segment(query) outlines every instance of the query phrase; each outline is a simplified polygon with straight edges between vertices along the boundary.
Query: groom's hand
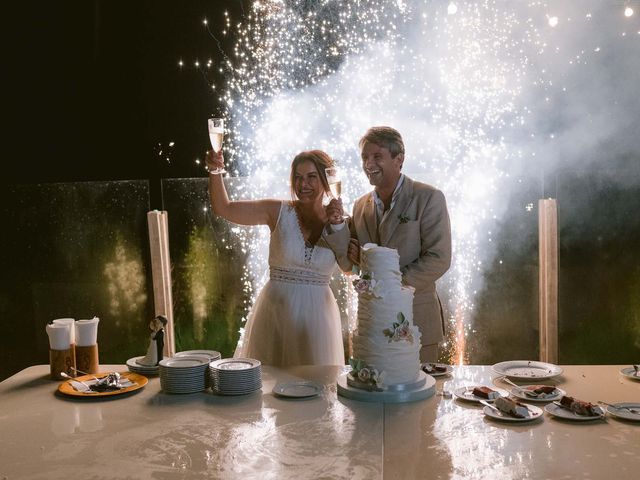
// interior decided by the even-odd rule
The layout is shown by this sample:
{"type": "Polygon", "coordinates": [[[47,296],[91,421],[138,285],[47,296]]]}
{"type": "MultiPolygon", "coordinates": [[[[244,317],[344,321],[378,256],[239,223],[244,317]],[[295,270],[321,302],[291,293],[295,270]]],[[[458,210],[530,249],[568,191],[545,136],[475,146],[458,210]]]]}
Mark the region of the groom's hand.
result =
{"type": "Polygon", "coordinates": [[[326,213],[329,223],[334,225],[343,223],[344,217],[344,213],[341,199],[337,199],[333,198],[325,208],[326,213]]]}
{"type": "Polygon", "coordinates": [[[354,264],[360,266],[360,248],[358,240],[355,238],[351,238],[348,248],[347,256],[350,261],[354,264]]]}

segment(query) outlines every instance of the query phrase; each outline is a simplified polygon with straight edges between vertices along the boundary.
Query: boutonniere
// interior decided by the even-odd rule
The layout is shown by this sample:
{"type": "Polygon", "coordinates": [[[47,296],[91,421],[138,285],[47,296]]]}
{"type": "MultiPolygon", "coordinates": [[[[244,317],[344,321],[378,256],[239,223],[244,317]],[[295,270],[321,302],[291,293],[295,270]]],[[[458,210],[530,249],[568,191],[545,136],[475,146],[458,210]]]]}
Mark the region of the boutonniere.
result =
{"type": "Polygon", "coordinates": [[[403,224],[409,222],[409,218],[408,216],[403,214],[399,214],[398,217],[399,220],[401,224],[403,224]]]}

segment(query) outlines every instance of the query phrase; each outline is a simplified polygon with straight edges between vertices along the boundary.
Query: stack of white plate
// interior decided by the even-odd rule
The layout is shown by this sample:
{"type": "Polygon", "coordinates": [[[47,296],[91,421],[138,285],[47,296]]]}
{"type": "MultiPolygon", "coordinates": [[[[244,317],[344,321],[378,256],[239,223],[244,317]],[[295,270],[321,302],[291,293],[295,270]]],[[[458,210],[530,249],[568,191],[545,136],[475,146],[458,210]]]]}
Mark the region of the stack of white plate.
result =
{"type": "MultiPolygon", "coordinates": [[[[183,351],[175,353],[173,357],[179,357],[195,355],[203,355],[209,358],[210,363],[212,361],[221,359],[221,353],[217,351],[209,350],[191,350],[187,351],[183,351]]],[[[210,379],[209,370],[208,368],[205,377],[205,388],[210,388],[210,379]]]]}
{"type": "Polygon", "coordinates": [[[159,366],[157,365],[152,366],[142,365],[136,362],[139,360],[144,358],[144,356],[139,356],[128,359],[126,363],[129,371],[140,374],[146,376],[153,376],[159,374],[159,366]]]}
{"type": "Polygon", "coordinates": [[[176,357],[163,359],[159,364],[160,370],[160,381],[162,390],[167,393],[183,393],[181,394],[200,392],[206,388],[205,382],[207,377],[207,371],[209,363],[209,357],[205,355],[178,356],[176,357]]]}
{"type": "Polygon", "coordinates": [[[230,358],[218,360],[211,362],[209,368],[210,380],[210,384],[214,392],[221,395],[242,395],[251,393],[261,389],[262,385],[261,376],[261,361],[247,358],[230,358]]]}

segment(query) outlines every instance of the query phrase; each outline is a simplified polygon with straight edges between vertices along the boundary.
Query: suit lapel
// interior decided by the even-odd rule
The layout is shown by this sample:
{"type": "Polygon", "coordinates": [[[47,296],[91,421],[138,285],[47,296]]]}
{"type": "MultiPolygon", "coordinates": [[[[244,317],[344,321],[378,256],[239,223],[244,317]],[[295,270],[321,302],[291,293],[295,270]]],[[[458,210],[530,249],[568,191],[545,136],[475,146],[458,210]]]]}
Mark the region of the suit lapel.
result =
{"type": "Polygon", "coordinates": [[[406,175],[397,198],[396,202],[391,210],[380,225],[380,245],[387,246],[400,221],[400,216],[405,212],[411,201],[413,193],[413,181],[409,178],[406,175]]]}

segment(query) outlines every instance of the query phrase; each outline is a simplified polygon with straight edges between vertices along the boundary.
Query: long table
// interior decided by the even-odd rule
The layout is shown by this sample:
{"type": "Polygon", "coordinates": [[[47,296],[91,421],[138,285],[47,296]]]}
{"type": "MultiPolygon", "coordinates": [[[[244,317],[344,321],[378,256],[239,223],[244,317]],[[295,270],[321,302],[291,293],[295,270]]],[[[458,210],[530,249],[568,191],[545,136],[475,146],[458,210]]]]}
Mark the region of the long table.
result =
{"type": "MultiPolygon", "coordinates": [[[[0,479],[49,479],[66,478],[129,479],[251,478],[270,479],[342,478],[357,479],[488,479],[637,478],[640,467],[640,423],[612,418],[583,422],[562,421],[548,415],[529,423],[503,423],[485,417],[480,406],[438,394],[426,400],[401,404],[369,403],[344,398],[336,394],[336,378],[345,371],[339,367],[301,367],[282,369],[263,366],[263,390],[246,396],[217,396],[209,391],[186,395],[162,393],[158,377],[150,377],[148,385],[134,393],[102,399],[64,397],[56,393],[59,383],[49,379],[49,365],[31,366],[0,383],[0,479]],[[286,399],[270,393],[277,382],[310,379],[326,386],[321,395],[306,399],[286,399]]],[[[544,383],[555,384],[579,399],[611,402],[640,401],[640,382],[620,376],[619,370],[625,366],[562,366],[564,374],[544,383]]],[[[458,387],[481,384],[507,388],[489,366],[455,366],[452,375],[438,379],[436,389],[452,391],[458,387]]],[[[127,371],[124,365],[102,365],[101,371],[127,371]]]]}

